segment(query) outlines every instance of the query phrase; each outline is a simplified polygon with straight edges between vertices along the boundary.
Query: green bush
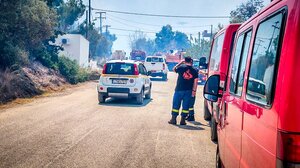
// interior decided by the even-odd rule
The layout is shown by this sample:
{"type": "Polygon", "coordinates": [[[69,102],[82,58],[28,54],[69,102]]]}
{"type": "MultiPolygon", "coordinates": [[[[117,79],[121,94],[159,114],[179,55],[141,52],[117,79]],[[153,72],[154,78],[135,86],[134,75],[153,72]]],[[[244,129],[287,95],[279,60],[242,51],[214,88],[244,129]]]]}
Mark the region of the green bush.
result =
{"type": "Polygon", "coordinates": [[[89,74],[87,70],[83,68],[81,68],[75,60],[72,60],[66,57],[62,56],[63,57],[59,57],[58,67],[61,74],[72,84],[76,84],[79,82],[84,82],[88,80],[89,80],[89,74]]]}
{"type": "Polygon", "coordinates": [[[60,73],[72,84],[74,84],[78,83],[77,76],[77,75],[79,72],[80,67],[79,66],[76,62],[75,60],[72,60],[66,57],[60,57],[59,59],[58,66],[60,73]]]}
{"type": "Polygon", "coordinates": [[[26,55],[27,53],[19,47],[9,42],[0,42],[0,69],[4,69],[3,70],[17,64],[17,65],[21,65],[25,62],[27,61],[26,58],[27,57],[26,55]]]}
{"type": "Polygon", "coordinates": [[[82,68],[80,68],[79,71],[78,75],[77,73],[77,78],[78,82],[84,82],[88,80],[89,80],[89,73],[86,69],[82,68]]]}

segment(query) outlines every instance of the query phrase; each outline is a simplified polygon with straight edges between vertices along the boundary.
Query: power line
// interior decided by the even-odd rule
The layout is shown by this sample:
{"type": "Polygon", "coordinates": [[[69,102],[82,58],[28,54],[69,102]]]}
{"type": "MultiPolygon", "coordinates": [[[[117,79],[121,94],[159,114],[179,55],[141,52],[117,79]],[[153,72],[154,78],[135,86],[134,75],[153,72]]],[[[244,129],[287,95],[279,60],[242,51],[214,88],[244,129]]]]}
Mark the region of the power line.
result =
{"type": "MultiPolygon", "coordinates": [[[[161,27],[165,25],[159,25],[144,23],[131,20],[118,17],[114,15],[108,14],[110,18],[111,16],[112,18],[128,22],[131,22],[137,24],[146,25],[146,26],[161,27]]],[[[197,26],[172,26],[172,28],[199,28],[204,27],[208,27],[211,25],[199,25],[197,26]]]]}
{"type": "Polygon", "coordinates": [[[117,20],[110,17],[106,18],[114,22],[127,26],[139,29],[142,29],[146,31],[155,31],[153,30],[145,29],[140,27],[131,25],[117,20]]]}
{"type": "Polygon", "coordinates": [[[139,31],[145,33],[149,33],[156,34],[157,32],[144,31],[138,30],[133,30],[118,28],[111,28],[109,29],[115,30],[126,31],[131,32],[135,32],[139,31]]]}
{"type": "Polygon", "coordinates": [[[185,15],[187,16],[177,15],[171,15],[155,14],[141,13],[129,12],[121,11],[111,10],[103,9],[91,8],[94,10],[102,11],[107,12],[118,13],[130,15],[148,16],[155,17],[167,17],[171,18],[169,17],[176,18],[182,18],[199,19],[214,19],[229,18],[229,16],[193,16],[185,15]]]}

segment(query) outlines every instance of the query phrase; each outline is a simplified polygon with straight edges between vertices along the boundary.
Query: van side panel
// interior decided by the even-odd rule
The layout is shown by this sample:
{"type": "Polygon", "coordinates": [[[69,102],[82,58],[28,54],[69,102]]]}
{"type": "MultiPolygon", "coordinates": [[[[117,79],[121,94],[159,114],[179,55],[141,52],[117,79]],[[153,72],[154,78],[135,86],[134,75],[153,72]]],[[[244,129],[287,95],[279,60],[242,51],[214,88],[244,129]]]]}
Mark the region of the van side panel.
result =
{"type": "MultiPolygon", "coordinates": [[[[279,65],[278,69],[274,68],[277,73],[277,78],[275,78],[275,92],[272,106],[269,108],[258,105],[245,99],[245,105],[243,109],[244,113],[243,129],[242,134],[242,148],[241,167],[252,167],[256,168],[267,167],[276,167],[277,131],[277,127],[279,112],[282,105],[287,103],[290,101],[281,101],[281,94],[285,94],[285,89],[292,87],[286,87],[280,82],[286,80],[282,72],[284,72],[287,66],[283,66],[287,56],[284,52],[286,39],[295,39],[289,37],[285,32],[283,42],[281,46],[281,53],[278,54],[279,60],[279,65]],[[257,153],[259,155],[254,155],[257,153]]],[[[278,3],[273,3],[274,6],[270,8],[255,19],[258,23],[255,24],[256,30],[260,21],[272,14],[275,13],[281,9],[286,6],[288,1],[278,1],[278,3]]],[[[285,31],[289,30],[289,32],[293,30],[285,26],[285,31]]],[[[251,57],[249,57],[248,65],[249,67],[251,57]]],[[[246,73],[248,77],[249,72],[249,68],[246,73]]],[[[292,9],[288,6],[288,12],[292,9]]],[[[246,82],[244,85],[246,89],[246,82]]]]}
{"type": "Polygon", "coordinates": [[[284,73],[283,75],[282,82],[281,98],[280,102],[285,102],[281,104],[280,111],[279,115],[278,128],[282,130],[296,133],[300,133],[300,104],[299,100],[300,92],[299,86],[300,86],[300,34],[300,0],[296,0],[289,3],[289,16],[285,33],[285,39],[283,45],[282,51],[282,55],[285,63],[281,65],[284,73]]]}

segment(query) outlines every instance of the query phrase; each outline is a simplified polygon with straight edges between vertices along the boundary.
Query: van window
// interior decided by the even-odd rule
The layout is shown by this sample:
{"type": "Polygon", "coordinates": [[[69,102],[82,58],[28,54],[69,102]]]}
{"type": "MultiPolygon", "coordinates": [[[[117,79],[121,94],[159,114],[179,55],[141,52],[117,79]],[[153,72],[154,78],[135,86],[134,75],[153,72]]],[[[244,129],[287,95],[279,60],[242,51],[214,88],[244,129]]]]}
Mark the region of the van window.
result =
{"type": "Polygon", "coordinates": [[[280,13],[264,21],[259,25],[255,39],[253,53],[252,52],[251,64],[248,83],[247,88],[247,93],[246,98],[264,105],[271,105],[272,88],[274,79],[275,64],[278,50],[279,46],[279,41],[282,22],[284,14],[280,13]]]}
{"type": "Polygon", "coordinates": [[[252,32],[253,31],[248,31],[250,32],[247,32],[244,38],[245,38],[243,48],[240,64],[240,65],[237,77],[238,77],[237,80],[237,86],[238,84],[236,94],[240,96],[241,96],[242,92],[243,85],[245,72],[246,66],[247,57],[250,45],[251,38],[252,32]]]}
{"type": "Polygon", "coordinates": [[[210,61],[209,70],[218,71],[219,69],[221,56],[222,50],[224,39],[224,33],[220,35],[214,40],[213,48],[212,49],[210,61]]]}
{"type": "Polygon", "coordinates": [[[235,94],[236,92],[237,75],[238,73],[239,64],[241,56],[241,55],[243,44],[245,34],[243,34],[239,36],[238,39],[235,50],[234,54],[235,52],[233,63],[231,69],[230,86],[230,93],[231,93],[235,94]]]}
{"type": "Polygon", "coordinates": [[[148,57],[146,60],[146,62],[164,62],[164,59],[161,57],[148,57]]]}

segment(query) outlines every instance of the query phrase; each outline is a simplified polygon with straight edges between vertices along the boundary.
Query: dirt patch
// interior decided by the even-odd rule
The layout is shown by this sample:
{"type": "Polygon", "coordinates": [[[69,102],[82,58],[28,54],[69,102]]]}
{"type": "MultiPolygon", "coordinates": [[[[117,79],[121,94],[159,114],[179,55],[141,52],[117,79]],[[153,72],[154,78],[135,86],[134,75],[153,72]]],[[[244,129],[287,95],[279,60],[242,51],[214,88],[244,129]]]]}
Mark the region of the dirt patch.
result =
{"type": "Polygon", "coordinates": [[[67,84],[67,82],[65,78],[56,71],[55,70],[44,67],[44,66],[37,62],[33,62],[30,67],[26,67],[22,68],[22,69],[26,75],[27,76],[35,83],[36,88],[43,91],[57,91],[61,89],[60,87],[66,84],[67,84]]]}
{"type": "Polygon", "coordinates": [[[41,95],[42,93],[54,91],[59,91],[65,88],[65,85],[69,85],[63,77],[57,72],[51,69],[49,69],[34,61],[31,65],[26,67],[15,70],[8,69],[4,71],[0,71],[0,104],[3,104],[9,102],[18,98],[30,98],[37,95],[41,95]]]}

